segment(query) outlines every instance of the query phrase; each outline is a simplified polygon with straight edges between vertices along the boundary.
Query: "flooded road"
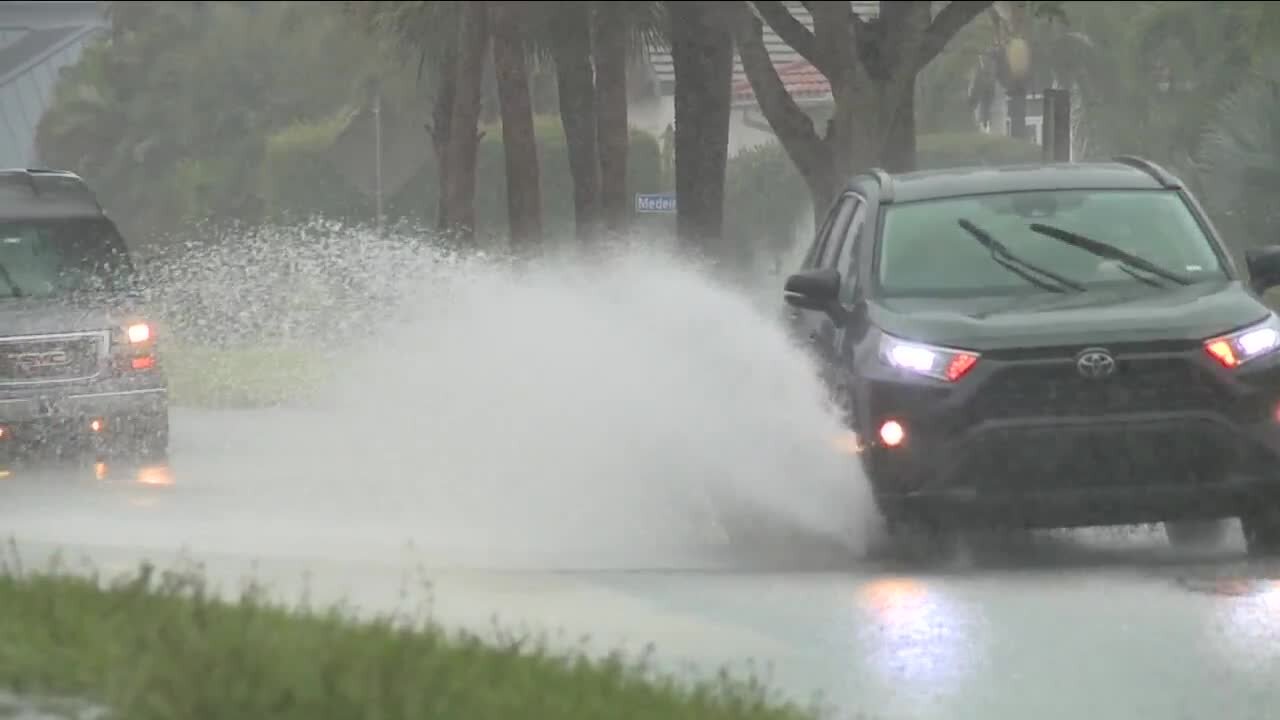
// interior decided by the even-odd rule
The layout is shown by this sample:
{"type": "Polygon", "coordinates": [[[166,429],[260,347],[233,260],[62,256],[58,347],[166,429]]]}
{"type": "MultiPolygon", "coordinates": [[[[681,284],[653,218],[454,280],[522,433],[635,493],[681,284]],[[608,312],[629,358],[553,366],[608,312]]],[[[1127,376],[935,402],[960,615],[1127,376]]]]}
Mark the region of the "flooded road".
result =
{"type": "MultiPolygon", "coordinates": [[[[0,517],[25,566],[40,565],[60,550],[68,567],[88,561],[107,573],[129,571],[145,558],[166,566],[192,560],[230,587],[250,576],[265,581],[284,600],[300,597],[305,585],[313,603],[348,599],[359,607],[384,611],[428,598],[440,620],[484,631],[495,616],[504,627],[562,634],[567,643],[589,634],[594,650],[654,648],[656,659],[674,669],[691,662],[708,671],[722,664],[744,671],[753,667],[800,700],[819,692],[841,717],[908,718],[1271,718],[1280,699],[1280,566],[1245,561],[1237,529],[1223,550],[1197,556],[1173,553],[1158,531],[1092,531],[1046,536],[1012,554],[968,567],[926,573],[850,555],[816,541],[790,544],[759,555],[738,553],[708,531],[700,545],[682,537],[678,552],[664,528],[655,528],[650,542],[629,548],[540,548],[534,543],[484,544],[484,519],[440,509],[449,486],[428,486],[411,471],[350,457],[327,472],[319,463],[281,456],[277,440],[314,420],[286,412],[228,413],[174,411],[174,450],[168,462],[141,466],[81,459],[0,470],[0,517]]],[[[587,522],[567,512],[565,524],[587,522]]]]}

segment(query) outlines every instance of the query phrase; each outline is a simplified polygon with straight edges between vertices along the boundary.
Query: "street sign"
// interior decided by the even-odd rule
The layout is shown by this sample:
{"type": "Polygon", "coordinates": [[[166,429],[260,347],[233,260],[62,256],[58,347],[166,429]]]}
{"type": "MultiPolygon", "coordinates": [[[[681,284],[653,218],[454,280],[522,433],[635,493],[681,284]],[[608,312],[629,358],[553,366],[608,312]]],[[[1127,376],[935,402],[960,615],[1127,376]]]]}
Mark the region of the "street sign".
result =
{"type": "Polygon", "coordinates": [[[636,198],[636,213],[674,214],[676,210],[676,198],[675,193],[653,193],[649,194],[637,193],[636,198]]]}

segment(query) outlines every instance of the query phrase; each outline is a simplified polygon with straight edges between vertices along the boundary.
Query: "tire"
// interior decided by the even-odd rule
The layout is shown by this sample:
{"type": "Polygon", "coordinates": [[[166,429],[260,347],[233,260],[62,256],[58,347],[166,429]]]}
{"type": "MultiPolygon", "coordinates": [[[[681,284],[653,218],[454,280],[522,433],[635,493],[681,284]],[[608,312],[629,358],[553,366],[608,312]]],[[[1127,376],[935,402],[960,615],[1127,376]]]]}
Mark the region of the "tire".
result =
{"type": "Polygon", "coordinates": [[[164,458],[168,453],[170,437],[169,417],[167,411],[163,409],[153,413],[120,419],[121,435],[112,443],[116,452],[125,454],[132,459],[143,461],[164,458]]]}
{"type": "Polygon", "coordinates": [[[1263,509],[1243,515],[1240,519],[1248,553],[1256,557],[1271,557],[1280,556],[1280,509],[1273,507],[1264,507],[1263,509]]]}
{"type": "Polygon", "coordinates": [[[1172,547],[1182,549],[1216,549],[1224,544],[1229,527],[1227,520],[1213,519],[1214,520],[1172,521],[1163,523],[1167,540],[1172,547]]]}
{"type": "Polygon", "coordinates": [[[912,564],[934,565],[951,563],[961,556],[965,549],[964,534],[957,530],[942,524],[921,521],[914,518],[899,518],[892,521],[888,528],[891,554],[896,558],[912,564]]]}

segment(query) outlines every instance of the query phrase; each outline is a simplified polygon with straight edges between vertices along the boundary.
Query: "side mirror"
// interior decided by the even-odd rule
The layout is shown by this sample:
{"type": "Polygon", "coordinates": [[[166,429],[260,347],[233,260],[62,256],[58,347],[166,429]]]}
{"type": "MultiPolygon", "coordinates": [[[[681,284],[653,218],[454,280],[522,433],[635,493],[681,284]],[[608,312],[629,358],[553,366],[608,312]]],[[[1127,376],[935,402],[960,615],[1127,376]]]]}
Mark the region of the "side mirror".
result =
{"type": "Polygon", "coordinates": [[[1250,276],[1250,284],[1253,290],[1260,294],[1273,287],[1280,286],[1280,245],[1270,245],[1257,248],[1247,249],[1245,255],[1247,268],[1250,276]]]}
{"type": "Polygon", "coordinates": [[[784,288],[785,301],[796,307],[830,313],[836,309],[840,284],[840,275],[835,269],[813,269],[788,276],[784,288]]]}

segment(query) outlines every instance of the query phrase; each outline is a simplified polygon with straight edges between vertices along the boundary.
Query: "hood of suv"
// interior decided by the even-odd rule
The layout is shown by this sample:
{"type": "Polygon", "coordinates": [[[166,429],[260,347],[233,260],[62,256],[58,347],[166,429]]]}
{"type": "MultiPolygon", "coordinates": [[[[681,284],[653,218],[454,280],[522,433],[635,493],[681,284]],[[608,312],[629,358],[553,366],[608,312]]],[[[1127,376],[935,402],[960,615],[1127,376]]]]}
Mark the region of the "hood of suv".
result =
{"type": "Polygon", "coordinates": [[[1271,311],[1236,280],[1165,289],[1140,286],[1029,298],[985,297],[966,299],[944,298],[886,298],[869,305],[871,321],[888,333],[915,340],[982,351],[1024,347],[1156,341],[1180,341],[1195,342],[1262,320],[1271,311]]]}
{"type": "Polygon", "coordinates": [[[115,298],[108,301],[101,298],[80,298],[76,300],[25,299],[0,300],[0,337],[103,330],[121,324],[136,308],[115,298]]]}

